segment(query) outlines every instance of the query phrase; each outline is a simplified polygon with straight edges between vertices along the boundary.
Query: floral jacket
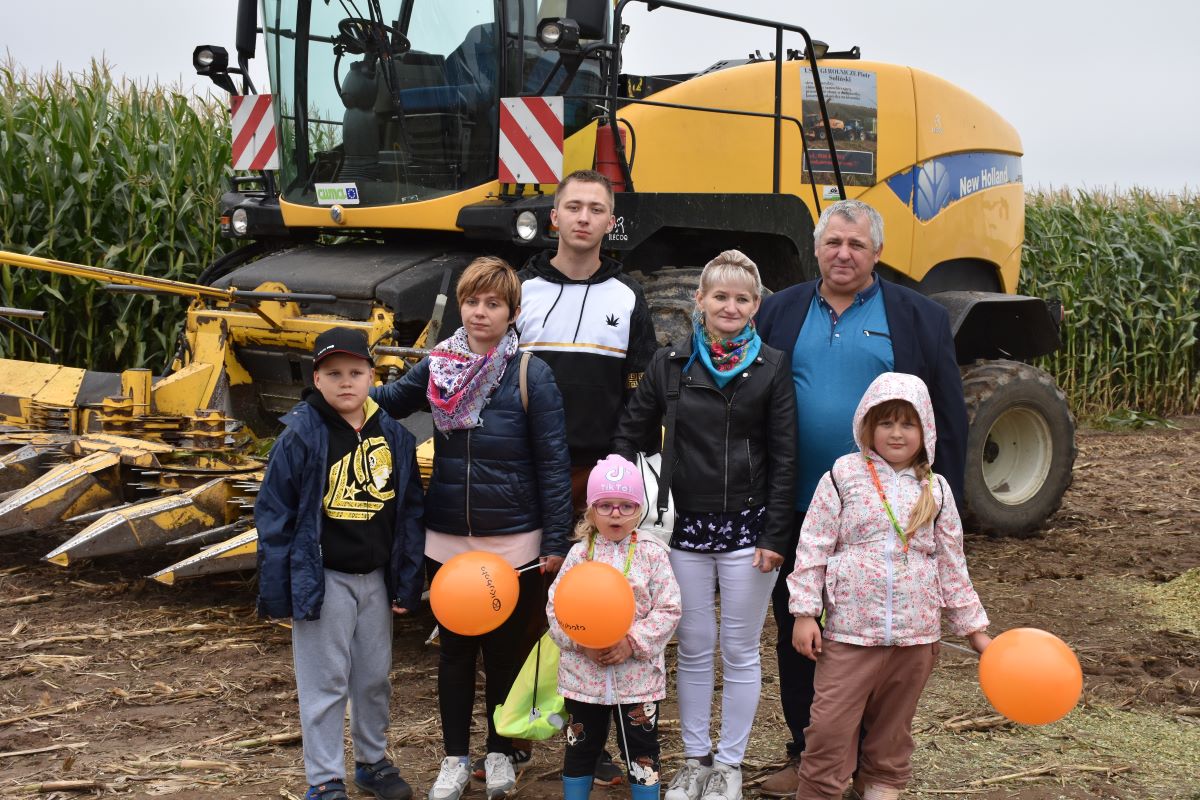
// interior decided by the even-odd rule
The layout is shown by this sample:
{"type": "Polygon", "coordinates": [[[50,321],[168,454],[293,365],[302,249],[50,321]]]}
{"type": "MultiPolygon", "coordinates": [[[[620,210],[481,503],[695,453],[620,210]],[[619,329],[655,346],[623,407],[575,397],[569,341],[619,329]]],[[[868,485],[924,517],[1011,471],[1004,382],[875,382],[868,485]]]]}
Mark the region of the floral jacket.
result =
{"type": "MultiPolygon", "coordinates": [[[[561,648],[559,672],[559,693],[565,697],[592,704],[607,705],[648,702],[663,699],[667,693],[664,651],[678,624],[682,614],[680,590],[669,561],[667,548],[655,537],[642,535],[637,539],[627,578],[632,587],[635,601],[635,617],[627,636],[633,651],[631,658],[619,665],[605,667],[595,663],[563,631],[556,618],[554,610],[555,596],[559,583],[572,567],[588,559],[588,541],[577,542],[569,552],[550,590],[547,608],[550,635],[561,648]]],[[[630,538],[615,543],[596,535],[593,558],[623,570],[629,549],[630,538]]]]}
{"type": "MultiPolygon", "coordinates": [[[[963,551],[962,526],[951,492],[944,478],[935,475],[934,498],[938,505],[934,521],[909,537],[909,552],[905,554],[867,468],[867,458],[873,463],[889,504],[902,527],[916,504],[922,487],[912,468],[896,472],[873,451],[866,450],[840,457],[819,483],[801,530],[795,568],[787,580],[790,594],[789,609],[794,616],[817,616],[826,611],[824,638],[861,646],[908,646],[935,642],[941,637],[941,612],[943,608],[953,634],[962,635],[987,628],[988,618],[970,580],[963,551]]],[[[890,399],[905,399],[918,410],[926,452],[933,454],[937,439],[928,392],[918,377],[887,372],[874,380],[857,407],[853,423],[856,432],[868,409],[890,399]]]]}

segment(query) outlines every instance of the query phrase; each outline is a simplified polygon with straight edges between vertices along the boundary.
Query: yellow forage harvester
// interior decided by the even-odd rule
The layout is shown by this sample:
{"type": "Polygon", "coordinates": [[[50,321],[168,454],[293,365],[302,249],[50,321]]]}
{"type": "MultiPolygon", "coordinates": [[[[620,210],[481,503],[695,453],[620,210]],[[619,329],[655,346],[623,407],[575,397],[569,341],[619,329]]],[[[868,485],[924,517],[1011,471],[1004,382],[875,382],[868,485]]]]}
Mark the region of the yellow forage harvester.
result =
{"type": "MultiPolygon", "coordinates": [[[[453,281],[476,256],[494,254],[516,265],[559,244],[552,216],[555,182],[578,168],[602,171],[616,188],[613,225],[602,246],[643,288],[662,344],[689,336],[699,267],[722,250],[736,247],[758,263],[765,287],[773,292],[818,276],[812,235],[821,211],[839,199],[862,199],[880,212],[887,232],[878,272],[947,308],[970,420],[963,499],[968,530],[1020,536],[1034,531],[1060,506],[1075,460],[1074,419],[1054,379],[1028,362],[1058,348],[1062,307],[1040,298],[1018,295],[1024,228],[1022,145],[1016,129],[974,95],[920,69],[862,59],[858,47],[834,51],[798,25],[666,0],[508,0],[468,4],[431,0],[382,0],[361,5],[364,16],[348,16],[347,5],[296,0],[238,0],[236,56],[213,44],[194,48],[195,70],[240,99],[233,102],[235,172],[220,205],[220,233],[240,246],[203,269],[191,285],[5,253],[0,262],[191,298],[178,356],[162,378],[139,371],[110,375],[55,365],[0,362],[0,533],[74,524],[78,535],[47,555],[55,563],[155,546],[187,558],[155,575],[162,580],[250,565],[254,544],[250,512],[262,461],[249,433],[268,436],[311,378],[311,347],[317,335],[335,324],[360,329],[374,349],[377,381],[393,381],[459,320],[453,281]],[[763,48],[749,54],[712,53],[708,68],[660,75],[622,74],[623,48],[645,34],[625,12],[631,4],[676,28],[693,59],[710,44],[692,23],[747,26],[762,36],[763,48]],[[268,52],[269,102],[263,102],[249,76],[260,27],[268,52]]],[[[545,351],[576,352],[591,345],[578,340],[536,343],[545,351]]],[[[423,475],[430,474],[429,441],[417,453],[423,475]]]]}

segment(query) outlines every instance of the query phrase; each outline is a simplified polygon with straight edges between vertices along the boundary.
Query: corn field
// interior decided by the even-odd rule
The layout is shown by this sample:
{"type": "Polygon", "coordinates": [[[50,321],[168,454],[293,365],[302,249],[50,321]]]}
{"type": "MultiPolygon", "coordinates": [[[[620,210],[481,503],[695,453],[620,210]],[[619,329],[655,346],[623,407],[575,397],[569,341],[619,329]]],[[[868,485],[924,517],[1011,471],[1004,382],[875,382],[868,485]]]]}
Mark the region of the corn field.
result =
{"type": "MultiPolygon", "coordinates": [[[[116,82],[103,65],[94,64],[89,73],[29,75],[12,64],[0,64],[0,245],[3,249],[189,281],[230,246],[218,236],[217,203],[230,164],[227,114],[219,101],[198,101],[167,88],[116,82]]],[[[1125,408],[1155,414],[1200,413],[1200,347],[1197,342],[1200,299],[1200,196],[1166,196],[1134,191],[1118,194],[1061,192],[1028,196],[1022,293],[1062,300],[1068,309],[1061,350],[1039,364],[1053,373],[1079,415],[1092,418],[1125,408]]],[[[161,372],[171,354],[185,307],[180,298],[110,294],[95,283],[0,266],[0,305],[46,310],[49,316],[33,328],[62,351],[59,362],[105,370],[144,365],[161,372]]],[[[27,340],[0,332],[0,356],[50,360],[27,340]]]]}
{"type": "MultiPolygon", "coordinates": [[[[169,88],[116,82],[105,66],[94,62],[88,74],[29,74],[11,63],[0,63],[0,245],[3,249],[136,273],[190,280],[229,246],[219,238],[217,217],[222,178],[228,168],[230,146],[225,112],[216,101],[201,102],[169,88]]],[[[48,311],[47,317],[32,327],[61,351],[61,362],[104,370],[143,365],[162,372],[173,350],[186,302],[178,297],[112,294],[94,282],[0,266],[0,305],[48,311]]],[[[49,361],[48,354],[22,337],[6,332],[0,338],[0,355],[49,361]]]]}
{"type": "Polygon", "coordinates": [[[1067,311],[1062,348],[1039,365],[1053,373],[1079,415],[1091,418],[1124,409],[1162,415],[1200,412],[1200,240],[1200,195],[1166,196],[1136,191],[1118,194],[1094,192],[1033,194],[1027,198],[1025,247],[1020,292],[1064,301],[1067,311]]]}

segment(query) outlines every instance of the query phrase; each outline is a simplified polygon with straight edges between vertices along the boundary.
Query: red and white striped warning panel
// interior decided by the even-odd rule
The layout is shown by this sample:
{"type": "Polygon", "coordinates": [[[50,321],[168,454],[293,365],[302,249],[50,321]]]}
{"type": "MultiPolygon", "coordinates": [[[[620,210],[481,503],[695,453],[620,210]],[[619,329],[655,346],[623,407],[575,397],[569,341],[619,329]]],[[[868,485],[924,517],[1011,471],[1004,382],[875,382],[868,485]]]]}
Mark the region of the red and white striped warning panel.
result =
{"type": "Polygon", "coordinates": [[[232,162],[234,170],[279,170],[279,160],[272,95],[258,95],[240,96],[234,95],[231,99],[231,121],[233,138],[232,149],[232,162]]]}
{"type": "Polygon", "coordinates": [[[501,183],[541,184],[560,182],[563,169],[563,97],[519,97],[515,98],[502,98],[500,112],[499,177],[501,183]]]}

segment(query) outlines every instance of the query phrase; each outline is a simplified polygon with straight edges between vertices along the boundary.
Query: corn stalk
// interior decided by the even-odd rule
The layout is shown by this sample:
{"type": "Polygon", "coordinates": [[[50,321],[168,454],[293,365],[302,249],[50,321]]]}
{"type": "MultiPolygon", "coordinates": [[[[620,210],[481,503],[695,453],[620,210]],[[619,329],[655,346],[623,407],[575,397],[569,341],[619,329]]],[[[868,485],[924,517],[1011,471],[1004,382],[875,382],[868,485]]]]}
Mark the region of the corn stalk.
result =
{"type": "MultiPolygon", "coordinates": [[[[53,73],[29,74],[11,62],[0,64],[0,241],[4,249],[155,276],[193,281],[203,268],[229,247],[218,235],[217,210],[222,178],[230,171],[227,114],[222,102],[186,97],[179,89],[114,81],[106,65],[94,61],[89,71],[76,74],[53,73]]],[[[94,283],[2,267],[0,271],[0,304],[49,311],[36,330],[62,351],[62,363],[109,370],[142,365],[160,372],[172,351],[185,306],[172,298],[109,294],[94,283]]],[[[47,359],[24,339],[8,333],[0,337],[0,357],[47,359]]]]}
{"type": "Polygon", "coordinates": [[[1094,192],[1031,194],[1026,203],[1026,238],[1020,291],[1028,295],[1061,298],[1067,307],[1062,349],[1042,361],[1069,396],[1077,414],[1099,417],[1122,408],[1157,414],[1188,414],[1200,412],[1200,348],[1197,341],[1200,301],[1200,197],[1191,194],[1167,195],[1135,190],[1118,194],[1094,192]]]}

